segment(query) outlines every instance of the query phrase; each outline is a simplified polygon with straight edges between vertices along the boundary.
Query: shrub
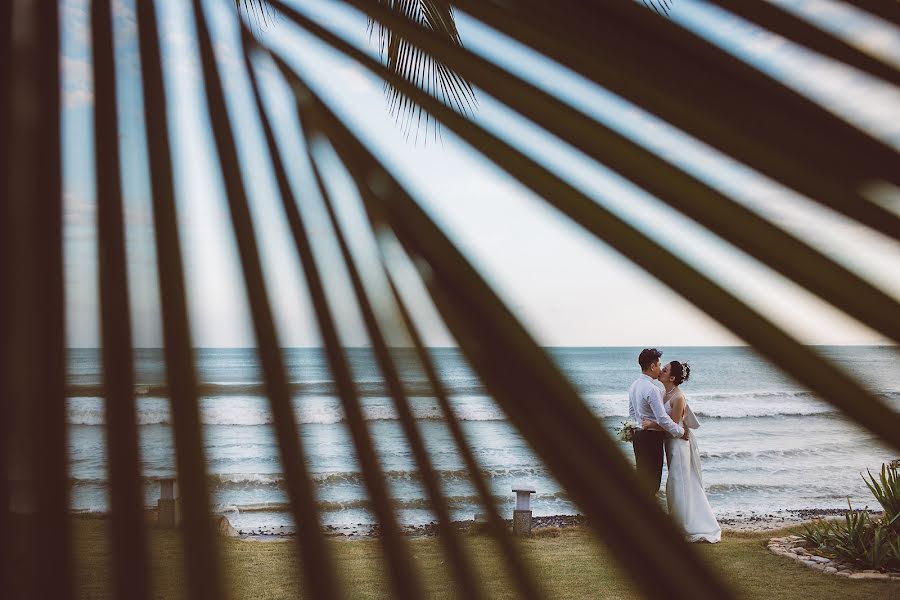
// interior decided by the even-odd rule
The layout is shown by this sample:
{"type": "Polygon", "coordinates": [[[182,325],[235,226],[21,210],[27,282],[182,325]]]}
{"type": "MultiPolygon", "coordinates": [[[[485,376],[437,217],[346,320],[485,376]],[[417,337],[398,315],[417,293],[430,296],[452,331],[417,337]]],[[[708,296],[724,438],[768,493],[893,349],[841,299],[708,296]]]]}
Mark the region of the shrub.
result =
{"type": "Polygon", "coordinates": [[[900,462],[894,461],[889,464],[883,465],[878,479],[869,472],[863,479],[883,509],[883,515],[877,520],[864,511],[854,511],[848,499],[849,510],[844,516],[844,521],[830,522],[819,519],[806,525],[800,535],[807,543],[823,554],[840,558],[871,569],[900,571],[900,472],[900,462]]]}
{"type": "Polygon", "coordinates": [[[867,471],[869,476],[868,480],[864,477],[864,481],[883,509],[885,520],[892,523],[894,527],[900,526],[900,521],[896,520],[900,512],[900,461],[894,461],[887,465],[882,465],[879,479],[867,471]]]}
{"type": "Polygon", "coordinates": [[[812,523],[804,524],[804,529],[799,535],[807,542],[817,549],[821,549],[825,547],[827,541],[830,537],[832,533],[832,524],[822,519],[815,519],[812,523]]]}
{"type": "Polygon", "coordinates": [[[891,552],[892,560],[895,564],[896,563],[900,564],[900,536],[894,536],[893,540],[889,544],[891,552]]]}

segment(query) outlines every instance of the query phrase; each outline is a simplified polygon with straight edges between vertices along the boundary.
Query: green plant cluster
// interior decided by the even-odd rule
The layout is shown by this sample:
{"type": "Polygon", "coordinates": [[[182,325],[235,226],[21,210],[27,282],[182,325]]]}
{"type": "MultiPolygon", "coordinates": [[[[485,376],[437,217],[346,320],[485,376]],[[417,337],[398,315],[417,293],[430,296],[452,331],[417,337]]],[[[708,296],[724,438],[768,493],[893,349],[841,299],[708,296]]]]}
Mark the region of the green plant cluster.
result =
{"type": "Polygon", "coordinates": [[[863,474],[863,479],[883,509],[883,514],[879,519],[864,511],[854,511],[848,499],[849,510],[844,517],[844,521],[833,521],[817,520],[806,526],[800,535],[820,553],[849,561],[864,567],[884,571],[900,571],[900,459],[887,464],[883,464],[878,478],[867,471],[868,477],[863,474]]]}

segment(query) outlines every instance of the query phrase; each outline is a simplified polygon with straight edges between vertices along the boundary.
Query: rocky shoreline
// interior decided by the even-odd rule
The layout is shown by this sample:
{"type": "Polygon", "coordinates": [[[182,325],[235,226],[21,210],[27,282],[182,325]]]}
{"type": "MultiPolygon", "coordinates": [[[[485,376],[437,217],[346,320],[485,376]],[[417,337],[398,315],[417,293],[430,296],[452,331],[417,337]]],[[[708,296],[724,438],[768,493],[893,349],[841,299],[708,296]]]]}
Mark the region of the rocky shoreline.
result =
{"type": "MultiPolygon", "coordinates": [[[[382,534],[382,527],[378,524],[356,523],[358,524],[339,527],[330,525],[325,526],[324,533],[332,537],[344,537],[349,539],[370,538],[379,538],[382,534]]],[[[535,530],[554,528],[571,528],[587,524],[587,518],[582,515],[555,515],[533,517],[532,525],[535,530]]],[[[238,529],[238,535],[243,538],[267,541],[280,538],[289,538],[295,536],[295,528],[291,526],[280,526],[276,527],[264,527],[252,529],[238,529]]],[[[437,522],[431,522],[426,524],[416,525],[402,525],[401,530],[404,535],[411,538],[424,537],[435,537],[439,534],[437,522]]],[[[485,526],[482,520],[453,521],[452,526],[461,533],[469,533],[475,528],[485,526]]],[[[511,527],[512,519],[505,519],[506,524],[511,527]]]]}
{"type": "MultiPolygon", "coordinates": [[[[718,520],[724,531],[741,532],[757,532],[772,531],[793,526],[819,518],[832,518],[842,516],[847,510],[836,509],[805,508],[762,512],[750,511],[718,516],[718,520]]],[[[381,536],[381,527],[377,524],[358,523],[353,525],[339,526],[328,525],[323,529],[327,536],[352,539],[377,538],[381,536]]],[[[533,516],[532,526],[534,530],[539,531],[543,529],[563,529],[589,525],[589,519],[583,515],[533,516]]],[[[269,541],[294,537],[295,531],[294,526],[278,526],[237,530],[238,536],[242,538],[269,541]]],[[[400,526],[404,535],[411,538],[424,537],[434,537],[438,535],[438,523],[433,522],[425,524],[400,526]]],[[[468,533],[483,526],[483,522],[476,520],[453,521],[452,526],[461,533],[468,533]]],[[[512,520],[507,518],[506,522],[511,528],[512,520]]],[[[873,517],[881,513],[872,512],[873,517]]]]}
{"type": "MultiPolygon", "coordinates": [[[[800,509],[787,509],[769,512],[758,512],[752,511],[736,513],[717,517],[722,528],[726,531],[755,532],[774,530],[794,526],[817,519],[825,519],[841,517],[846,513],[847,509],[821,508],[804,508],[800,509]]],[[[880,516],[882,512],[874,511],[868,511],[873,516],[880,516]]]]}

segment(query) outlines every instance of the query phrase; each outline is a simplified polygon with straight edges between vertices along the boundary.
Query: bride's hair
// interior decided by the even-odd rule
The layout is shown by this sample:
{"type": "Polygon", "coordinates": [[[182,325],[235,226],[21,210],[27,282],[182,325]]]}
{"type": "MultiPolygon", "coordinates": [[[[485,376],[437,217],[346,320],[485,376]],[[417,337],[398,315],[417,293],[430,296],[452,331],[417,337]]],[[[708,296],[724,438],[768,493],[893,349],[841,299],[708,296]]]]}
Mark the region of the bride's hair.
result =
{"type": "Polygon", "coordinates": [[[670,375],[675,378],[675,385],[680,385],[683,383],[688,381],[691,371],[688,363],[681,363],[677,361],[672,361],[670,364],[670,375]]]}

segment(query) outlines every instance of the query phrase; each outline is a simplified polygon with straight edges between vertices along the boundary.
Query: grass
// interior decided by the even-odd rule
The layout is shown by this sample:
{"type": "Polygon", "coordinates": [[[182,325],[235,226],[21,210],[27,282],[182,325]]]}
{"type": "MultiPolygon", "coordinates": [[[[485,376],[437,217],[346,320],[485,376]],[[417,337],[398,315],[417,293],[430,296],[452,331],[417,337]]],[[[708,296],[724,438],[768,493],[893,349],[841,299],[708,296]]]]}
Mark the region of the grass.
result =
{"type": "MultiPolygon", "coordinates": [[[[900,583],[849,580],[826,575],[769,553],[763,544],[772,534],[727,533],[718,545],[698,545],[697,550],[742,598],[783,598],[900,599],[900,583]]],[[[614,565],[610,553],[597,543],[588,530],[580,528],[549,531],[521,541],[522,548],[536,575],[550,596],[568,599],[606,597],[627,598],[636,597],[633,588],[614,565]]],[[[283,540],[268,542],[223,538],[221,548],[232,599],[264,600],[297,597],[301,584],[294,557],[294,544],[283,540]]],[[[82,598],[110,598],[109,547],[106,540],[107,520],[79,517],[74,520],[77,556],[77,585],[82,598]]],[[[384,577],[378,540],[333,540],[332,546],[346,590],[351,598],[380,598],[391,596],[384,577]]],[[[153,531],[151,535],[153,560],[154,594],[156,598],[180,598],[184,580],[181,565],[181,544],[177,534],[170,531],[153,531]]],[[[430,598],[455,598],[438,541],[432,538],[411,540],[410,547],[430,598]]],[[[466,537],[466,544],[491,598],[515,598],[514,589],[509,583],[491,540],[482,536],[466,537]]]]}

